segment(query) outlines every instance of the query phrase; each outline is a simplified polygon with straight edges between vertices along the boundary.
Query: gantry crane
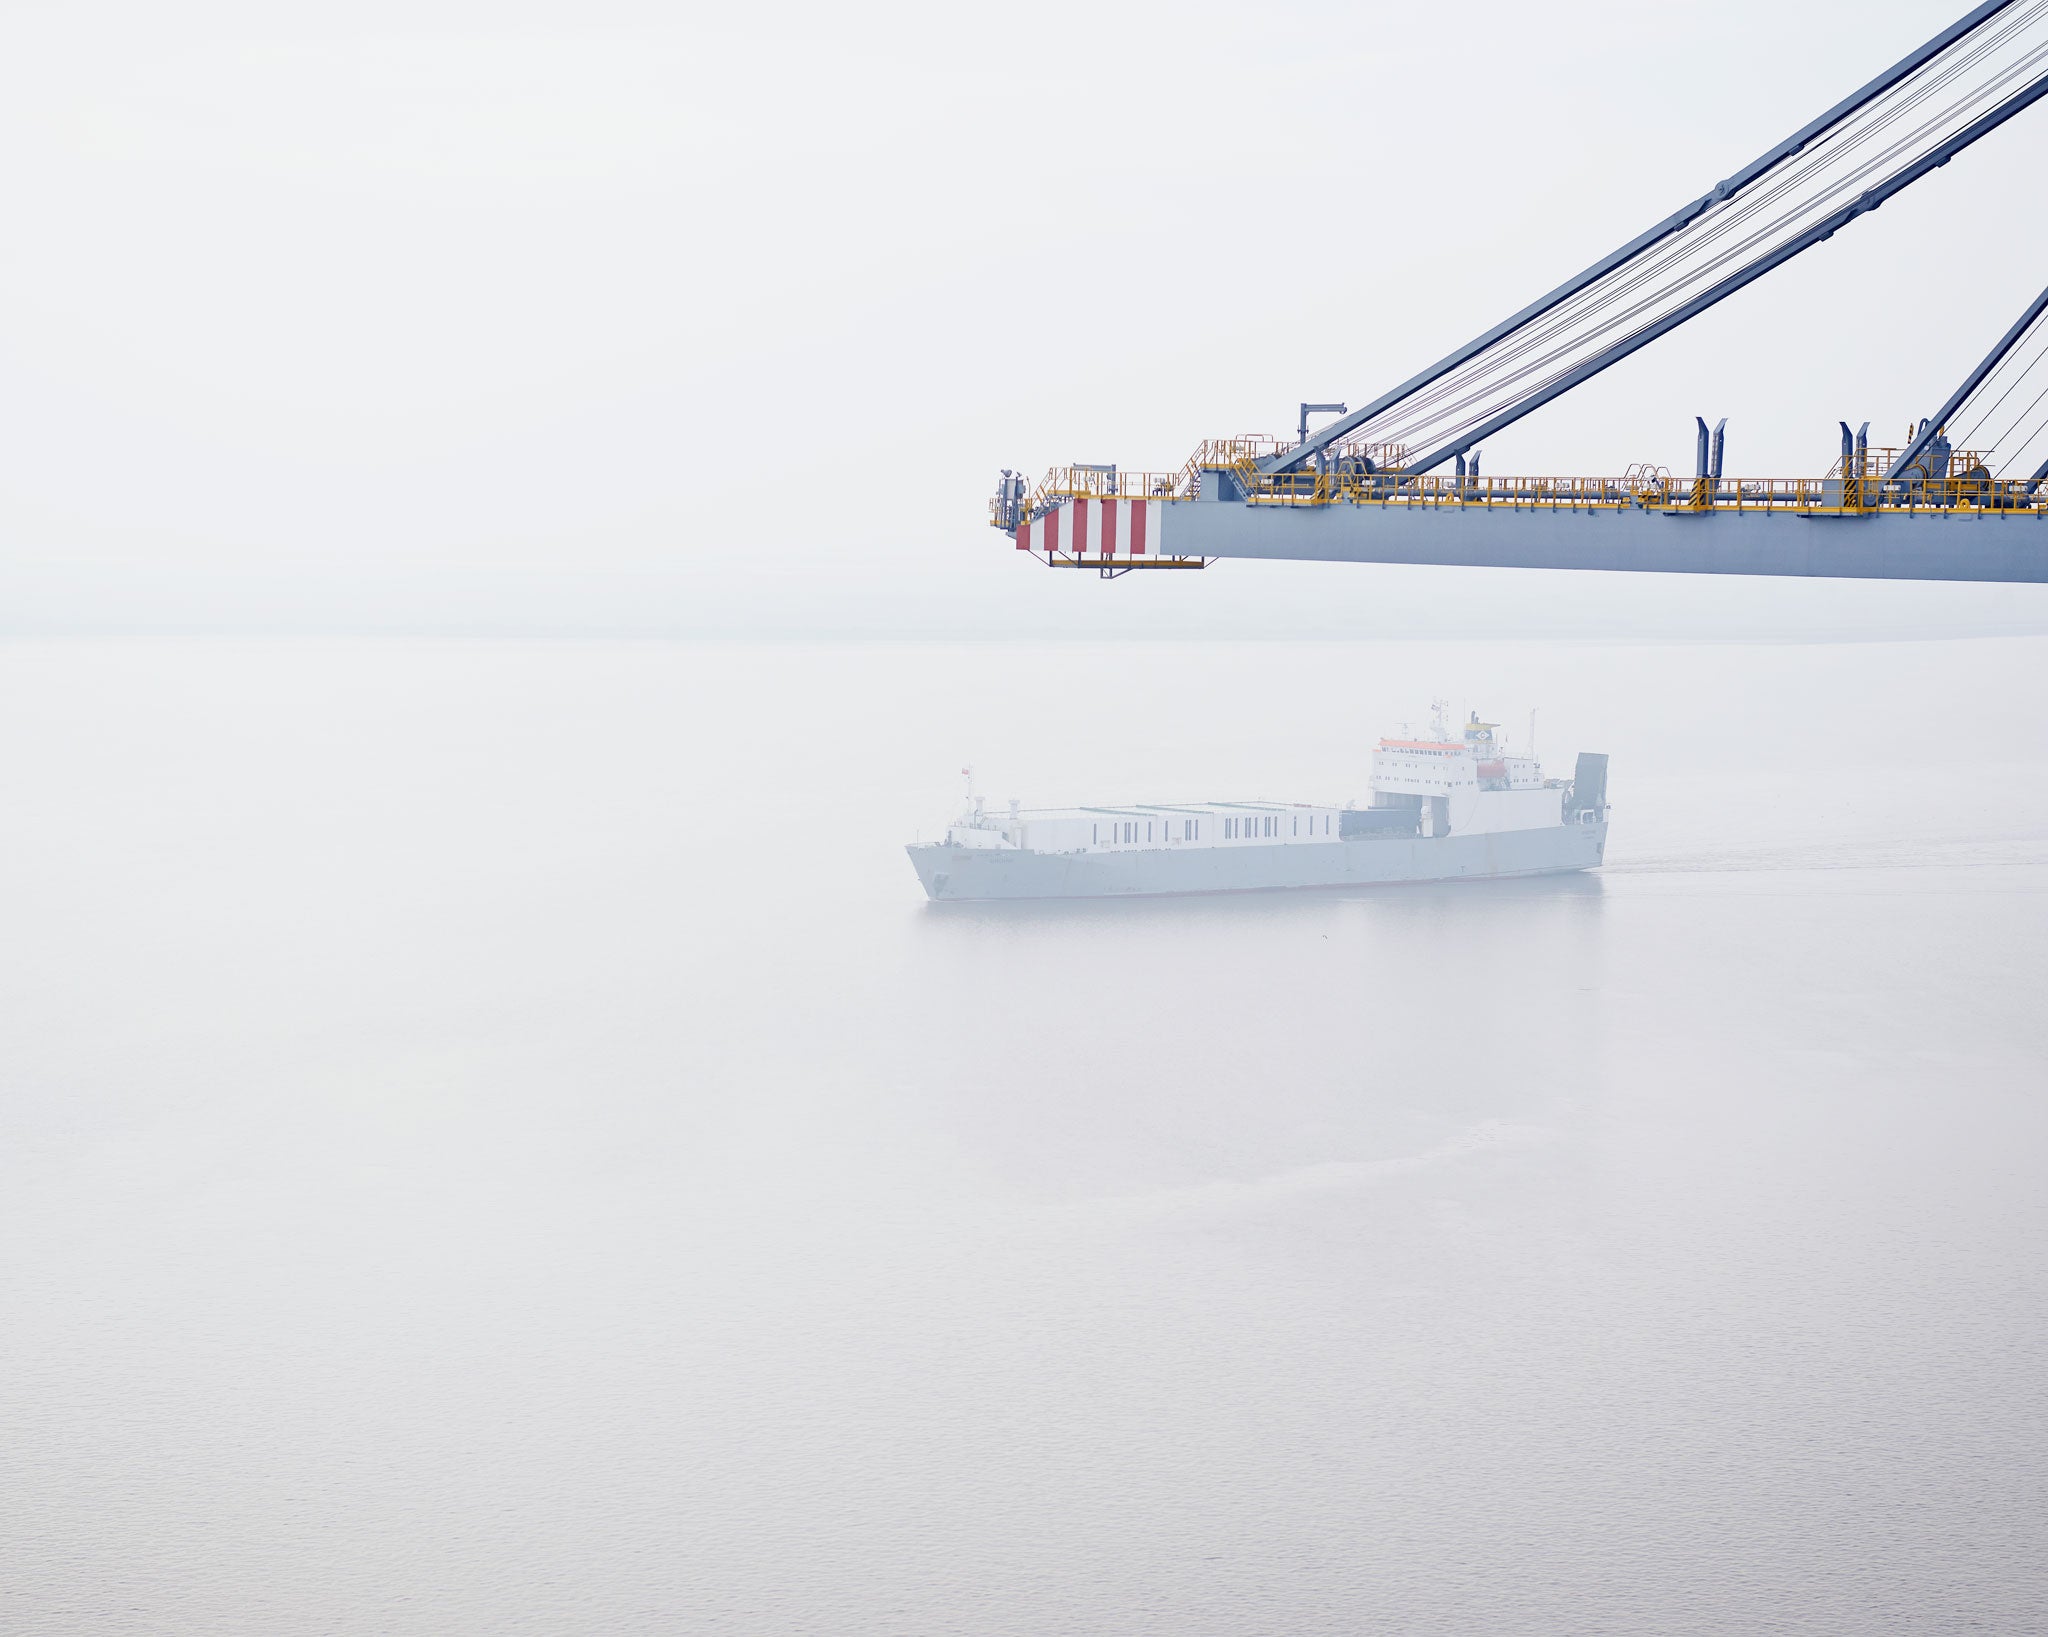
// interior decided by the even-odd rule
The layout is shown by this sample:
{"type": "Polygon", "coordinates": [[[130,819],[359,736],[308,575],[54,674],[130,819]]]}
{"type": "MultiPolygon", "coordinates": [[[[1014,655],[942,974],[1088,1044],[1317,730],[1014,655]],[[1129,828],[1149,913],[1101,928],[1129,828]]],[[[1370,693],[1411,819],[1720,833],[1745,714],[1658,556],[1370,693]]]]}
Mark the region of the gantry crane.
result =
{"type": "Polygon", "coordinates": [[[2048,94],[2048,0],[1988,0],[1757,159],[1557,288],[1360,408],[1303,403],[1294,439],[1247,436],[1205,441],[1178,471],[1148,474],[1096,463],[1056,467],[1036,487],[1005,469],[990,520],[1040,561],[1117,576],[1132,569],[1187,569],[1237,557],[1643,571],[2048,582],[2048,461],[2024,473],[2014,466],[2048,424],[2030,419],[2048,395],[2048,371],[2032,374],[2048,351],[2048,290],[2034,300],[1948,398],[1889,448],[1840,423],[1841,457],[1821,478],[1756,480],[1723,476],[1724,428],[1696,422],[1696,470],[1689,479],[1643,464],[1615,478],[1481,476],[1480,444],[1871,212],[2048,94]],[[2006,432],[1995,430],[2017,401],[2025,403],[2006,432]]]}

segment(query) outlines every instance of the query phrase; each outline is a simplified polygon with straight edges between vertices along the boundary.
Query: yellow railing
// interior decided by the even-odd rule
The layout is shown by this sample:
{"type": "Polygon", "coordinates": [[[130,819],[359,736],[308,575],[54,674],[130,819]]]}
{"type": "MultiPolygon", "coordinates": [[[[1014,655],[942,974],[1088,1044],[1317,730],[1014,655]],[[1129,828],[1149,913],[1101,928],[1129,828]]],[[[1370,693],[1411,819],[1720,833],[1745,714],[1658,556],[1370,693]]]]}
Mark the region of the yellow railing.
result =
{"type": "MultiPolygon", "coordinates": [[[[1880,479],[1903,451],[1903,447],[1873,447],[1865,451],[1860,473],[1852,471],[1849,475],[1880,479]]],[[[1975,469],[1988,470],[1993,456],[1991,451],[1956,449],[1950,455],[1948,470],[1952,476],[1960,476],[1975,469]]],[[[1843,476],[1843,461],[1839,457],[1825,475],[1831,478],[1843,476]]],[[[1922,469],[1917,475],[1924,475],[1924,459],[1915,465],[1922,469]]]]}
{"type": "MultiPolygon", "coordinates": [[[[1251,485],[1257,462],[1295,446],[1294,440],[1259,434],[1205,440],[1176,472],[1131,471],[1092,466],[1053,467],[1032,492],[1026,508],[1026,520],[1063,501],[1076,498],[1193,498],[1200,493],[1201,475],[1205,470],[1229,471],[1243,488],[1251,485]]],[[[1406,453],[1405,446],[1343,440],[1328,447],[1328,460],[1341,464],[1369,460],[1376,469],[1397,465],[1406,453]]]]}
{"type": "Polygon", "coordinates": [[[1292,474],[1260,481],[1245,497],[1252,505],[1311,506],[1343,503],[1409,507],[1472,507],[1497,509],[1803,512],[1853,512],[1872,511],[2048,513],[2048,484],[2037,490],[2028,481],[1972,476],[1886,484],[1880,479],[1702,479],[1637,473],[1625,478],[1373,474],[1369,476],[1292,474]]]}
{"type": "MultiPolygon", "coordinates": [[[[1359,478],[1305,473],[1247,483],[1244,499],[1253,506],[1313,507],[1343,504],[1409,508],[1472,508],[1498,510],[1708,512],[1864,514],[1878,511],[1949,515],[2048,515],[2048,483],[2037,487],[2025,480],[1966,477],[1885,484],[1880,478],[1724,479],[1664,478],[1645,484],[1609,478],[1405,476],[1395,473],[1359,478]]],[[[1119,495],[1189,500],[1193,495],[1138,486],[1144,479],[1166,482],[1165,474],[1131,474],[1119,495]]],[[[1072,497],[1111,497],[1105,490],[1075,490],[1033,500],[1031,518],[1072,497]]]]}
{"type": "MultiPolygon", "coordinates": [[[[1257,473],[1258,462],[1293,445],[1291,440],[1249,434],[1205,441],[1177,472],[1061,467],[1050,470],[1024,505],[1023,522],[1077,498],[1192,500],[1200,495],[1204,473],[1225,473],[1234,497],[1256,506],[1320,506],[1336,504],[1507,509],[1862,513],[1877,510],[1934,513],[2048,513],[2048,484],[1991,477],[1981,451],[1955,451],[1945,479],[1927,479],[1917,467],[1890,484],[1883,477],[1898,450],[1869,448],[1860,475],[1843,476],[1839,460],[1824,478],[1713,480],[1682,476],[1643,462],[1618,477],[1459,476],[1453,473],[1405,474],[1399,466],[1403,448],[1349,443],[1331,445],[1324,466],[1268,476],[1257,473]]],[[[991,521],[1010,527],[993,502],[991,521]]]]}

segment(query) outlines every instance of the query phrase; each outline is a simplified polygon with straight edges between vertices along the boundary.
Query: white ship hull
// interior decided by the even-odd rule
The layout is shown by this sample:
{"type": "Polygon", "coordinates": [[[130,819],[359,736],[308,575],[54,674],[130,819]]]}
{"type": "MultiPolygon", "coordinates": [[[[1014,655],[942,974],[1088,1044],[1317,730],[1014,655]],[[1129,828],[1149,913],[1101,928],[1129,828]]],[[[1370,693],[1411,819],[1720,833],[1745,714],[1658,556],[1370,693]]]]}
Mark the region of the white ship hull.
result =
{"type": "Polygon", "coordinates": [[[1491,879],[1579,871],[1601,864],[1608,825],[1603,817],[1587,822],[1443,837],[1359,838],[1326,842],[1142,848],[1116,851],[1039,852],[1015,847],[979,847],[945,844],[912,845],[906,849],[930,898],[939,901],[1148,896],[1491,879]]]}

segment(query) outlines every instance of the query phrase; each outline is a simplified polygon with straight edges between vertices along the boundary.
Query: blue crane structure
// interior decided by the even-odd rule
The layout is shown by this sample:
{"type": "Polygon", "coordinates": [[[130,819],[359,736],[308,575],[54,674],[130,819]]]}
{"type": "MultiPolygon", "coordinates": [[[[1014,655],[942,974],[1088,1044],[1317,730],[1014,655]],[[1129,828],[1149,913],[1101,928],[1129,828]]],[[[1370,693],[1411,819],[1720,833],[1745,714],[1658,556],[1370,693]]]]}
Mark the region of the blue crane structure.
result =
{"type": "Polygon", "coordinates": [[[1205,441],[1177,472],[1135,472],[1100,463],[1055,467],[1037,486],[1005,469],[991,507],[991,522],[1049,566],[1093,568],[1110,578],[1136,568],[1198,568],[1225,557],[1774,575],[2048,582],[2048,460],[2028,472],[2015,465],[2047,428],[2048,372],[2032,374],[2048,352],[2048,290],[2032,302],[1942,405],[1918,420],[1900,447],[1880,448],[1842,422],[1840,459],[1818,479],[1741,480],[1723,476],[1724,428],[1698,422],[1696,471],[1688,479],[1647,464],[1607,478],[1481,476],[1479,445],[1873,211],[2048,94],[2048,0],[1987,0],[1788,138],[1563,284],[1361,407],[1303,403],[1295,438],[1238,437],[1205,441]],[[1980,443],[1976,435],[2037,387],[2007,429],[1980,443]],[[1311,432],[1314,414],[1336,416],[1311,432]]]}

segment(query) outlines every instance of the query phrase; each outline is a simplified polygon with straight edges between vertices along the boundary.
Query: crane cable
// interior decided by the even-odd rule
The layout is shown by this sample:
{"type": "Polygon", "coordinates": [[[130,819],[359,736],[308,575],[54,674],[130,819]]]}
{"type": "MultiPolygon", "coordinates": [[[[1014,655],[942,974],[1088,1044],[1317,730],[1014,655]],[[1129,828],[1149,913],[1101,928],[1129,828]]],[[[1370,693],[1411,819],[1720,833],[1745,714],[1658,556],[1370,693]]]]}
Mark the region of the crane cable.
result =
{"type": "MultiPolygon", "coordinates": [[[[1972,447],[1976,434],[2048,354],[2048,344],[2036,350],[2031,360],[2019,371],[1962,436],[1953,440],[1956,447],[1972,447]]],[[[2041,319],[2037,317],[2033,326],[2008,355],[2008,359],[1957,409],[1959,417],[1963,408],[1973,404],[1996,383],[2000,376],[2008,372],[2011,361],[2017,358],[2028,341],[2042,338],[2041,319]]],[[[2009,436],[2019,423],[2015,421],[2000,438],[1987,447],[1996,451],[2005,436],[2009,436]]]]}
{"type": "MultiPolygon", "coordinates": [[[[1723,237],[1798,186],[1810,172],[1860,146],[1926,100],[1950,80],[2003,41],[2009,29],[1916,88],[1824,154],[1811,149],[1780,179],[1702,219],[1699,226],[1660,246],[1562,305],[1560,309],[1510,342],[1470,362],[1462,374],[1404,403],[1411,412],[1434,406],[1453,396],[1463,399],[1491,373],[1537,349],[1647,283],[1653,277],[1723,237]]],[[[1947,121],[1959,108],[1982,98],[1982,91],[1973,98],[1963,98],[1844,180],[1851,187],[1931,127],[1947,121]]],[[[1725,253],[1707,265],[1666,284],[1635,309],[1602,327],[1594,338],[1696,279],[1727,264],[1733,253],[1725,253]]],[[[1830,195],[1818,194],[1801,201],[1734,248],[1738,254],[1830,195]]],[[[1520,379],[1548,358],[1507,378],[1520,379]]],[[[1829,193],[1843,191],[1840,181],[1829,193]]]]}
{"type": "MultiPolygon", "coordinates": [[[[2035,427],[2028,435],[2000,464],[1997,475],[2001,476],[2016,463],[2018,459],[2048,425],[2048,420],[2035,427]]],[[[2042,390],[2013,422],[2001,439],[2001,443],[2033,414],[2034,410],[2048,397],[2048,386],[2044,386],[2042,390]]],[[[1991,447],[1996,450],[2000,444],[1995,444],[1991,447]]]]}
{"type": "MultiPolygon", "coordinates": [[[[1869,178],[1922,137],[2048,59],[2048,48],[2041,48],[1989,85],[1960,99],[1825,189],[1815,190],[1720,254],[1690,268],[1681,267],[1654,290],[1588,329],[1587,321],[1708,245],[1742,222],[1733,212],[1714,234],[1704,234],[1589,300],[1580,303],[1524,342],[1482,359],[1432,393],[1403,405],[1402,425],[1386,434],[1386,442],[1413,437],[1448,419],[1454,422],[1437,436],[1452,436],[1555,380],[1591,347],[1633,324],[1628,333],[1639,333],[1670,307],[1672,299],[1777,237],[1781,230],[1869,178]],[[1544,379],[1520,392],[1507,390],[1558,364],[1544,379]]],[[[1761,256],[1749,256],[1742,265],[1753,265],[1761,256]]],[[[1765,197],[1757,206],[1776,201],[1765,197]]]]}
{"type": "Polygon", "coordinates": [[[2048,0],[2030,0],[1922,67],[1884,97],[1853,114],[1774,172],[1563,302],[1557,310],[1471,359],[1439,381],[1392,406],[1363,437],[1379,443],[1450,440],[1562,379],[1613,338],[1632,338],[1663,319],[1715,275],[1754,266],[1813,223],[1881,172],[1892,175],[1964,126],[1987,101],[2005,101],[2022,79],[2031,88],[2048,58],[2048,44],[2034,45],[1902,132],[1897,127],[2048,15],[2048,0]]]}
{"type": "Polygon", "coordinates": [[[1701,228],[1665,245],[1618,277],[1594,285],[1530,334],[1474,360],[1455,377],[1398,407],[1406,424],[1393,436],[1412,435],[1439,418],[1428,410],[1467,411],[1464,425],[1477,424],[1470,406],[1483,395],[1493,395],[1565,356],[1605,337],[1773,236],[1777,231],[1869,177],[1922,138],[1998,92],[2048,56],[2048,48],[2039,48],[1988,84],[1973,89],[1827,187],[1811,191],[1758,230],[1701,266],[1685,269],[1680,265],[1804,183],[1816,172],[1866,144],[2048,9],[2038,0],[2003,29],[1927,78],[1843,140],[1811,151],[1791,173],[1734,206],[1703,219],[1701,228]],[[1681,269],[1648,296],[1584,334],[1570,334],[1607,307],[1675,267],[1681,269]],[[1502,368],[1540,349],[1540,356],[1501,377],[1502,368]]]}

